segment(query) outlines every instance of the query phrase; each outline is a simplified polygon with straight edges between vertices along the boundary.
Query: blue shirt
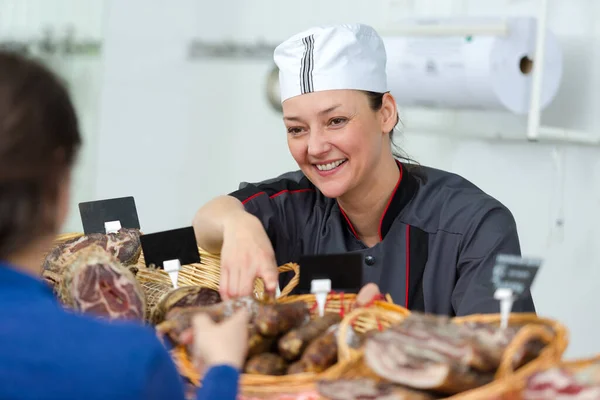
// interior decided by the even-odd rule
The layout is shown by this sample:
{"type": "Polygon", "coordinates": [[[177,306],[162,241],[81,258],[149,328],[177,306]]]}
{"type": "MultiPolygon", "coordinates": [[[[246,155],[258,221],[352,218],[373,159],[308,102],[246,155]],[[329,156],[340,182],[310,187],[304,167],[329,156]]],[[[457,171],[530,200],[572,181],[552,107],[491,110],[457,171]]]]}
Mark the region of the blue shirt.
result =
{"type": "MultiPolygon", "coordinates": [[[[55,298],[50,288],[41,280],[21,272],[4,263],[0,263],[0,400],[13,400],[128,399],[185,399],[182,381],[166,349],[150,327],[128,322],[105,322],[89,316],[74,314],[64,310],[55,298]]],[[[235,400],[239,375],[237,370],[227,366],[220,366],[211,369],[205,377],[203,388],[198,391],[198,399],[235,400]]]]}

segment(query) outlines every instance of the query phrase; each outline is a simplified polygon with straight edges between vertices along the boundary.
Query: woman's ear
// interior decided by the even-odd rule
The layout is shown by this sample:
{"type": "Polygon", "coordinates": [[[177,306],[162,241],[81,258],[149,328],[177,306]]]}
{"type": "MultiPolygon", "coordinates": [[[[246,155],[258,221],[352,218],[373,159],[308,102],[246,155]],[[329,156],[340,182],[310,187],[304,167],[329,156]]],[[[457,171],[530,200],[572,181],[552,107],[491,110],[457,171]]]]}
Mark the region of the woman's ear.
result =
{"type": "Polygon", "coordinates": [[[383,133],[387,134],[394,129],[398,121],[398,112],[396,103],[394,97],[389,93],[384,93],[382,100],[382,106],[380,110],[381,118],[381,129],[383,133]]]}

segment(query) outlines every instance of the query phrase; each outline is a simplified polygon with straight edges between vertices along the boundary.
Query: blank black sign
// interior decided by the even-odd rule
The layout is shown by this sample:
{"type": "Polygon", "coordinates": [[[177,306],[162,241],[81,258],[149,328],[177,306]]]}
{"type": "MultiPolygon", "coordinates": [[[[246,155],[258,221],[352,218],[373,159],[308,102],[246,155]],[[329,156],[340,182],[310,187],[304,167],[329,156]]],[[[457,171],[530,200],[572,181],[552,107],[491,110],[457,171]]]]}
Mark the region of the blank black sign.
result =
{"type": "Polygon", "coordinates": [[[311,287],[311,281],[315,279],[331,279],[331,290],[349,293],[358,293],[363,284],[363,255],[358,253],[348,253],[344,254],[337,254],[319,255],[301,256],[299,261],[300,271],[300,277],[297,291],[301,293],[310,293],[311,287]]]}
{"type": "Polygon", "coordinates": [[[200,262],[200,257],[194,232],[193,227],[187,227],[149,234],[145,234],[140,236],[141,243],[146,265],[150,266],[152,264],[159,268],[163,268],[163,262],[176,259],[183,265],[191,264],[200,262]]]}
{"type": "Polygon", "coordinates": [[[515,296],[519,297],[529,290],[542,263],[541,259],[529,258],[523,258],[519,256],[511,255],[501,254],[497,256],[492,275],[492,282],[496,289],[501,288],[505,288],[512,289],[515,296]]]}
{"type": "Polygon", "coordinates": [[[134,198],[132,196],[126,197],[78,203],[83,227],[85,234],[96,233],[105,233],[105,222],[115,221],[119,221],[123,228],[140,229],[140,224],[134,198]]]}

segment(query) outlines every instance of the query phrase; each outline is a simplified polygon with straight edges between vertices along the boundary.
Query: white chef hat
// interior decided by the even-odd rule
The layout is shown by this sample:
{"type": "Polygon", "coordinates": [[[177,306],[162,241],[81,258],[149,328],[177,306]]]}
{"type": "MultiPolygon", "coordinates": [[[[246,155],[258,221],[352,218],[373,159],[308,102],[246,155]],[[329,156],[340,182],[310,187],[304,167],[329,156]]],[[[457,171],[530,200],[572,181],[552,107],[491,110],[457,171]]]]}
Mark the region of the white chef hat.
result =
{"type": "Polygon", "coordinates": [[[343,24],[341,25],[315,27],[295,35],[279,45],[274,52],[274,60],[279,70],[279,78],[281,101],[303,94],[317,91],[341,89],[350,89],[370,91],[382,93],[388,91],[386,71],[386,52],[382,39],[372,27],[362,24],[343,24]]]}

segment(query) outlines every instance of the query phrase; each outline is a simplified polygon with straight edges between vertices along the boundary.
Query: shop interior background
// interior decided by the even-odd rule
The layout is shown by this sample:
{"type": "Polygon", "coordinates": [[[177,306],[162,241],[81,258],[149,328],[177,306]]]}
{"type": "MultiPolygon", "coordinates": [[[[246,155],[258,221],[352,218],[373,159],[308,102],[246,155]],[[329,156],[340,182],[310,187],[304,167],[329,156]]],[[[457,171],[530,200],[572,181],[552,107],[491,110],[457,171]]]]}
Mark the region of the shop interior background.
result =
{"type": "MultiPolygon", "coordinates": [[[[199,43],[276,44],[296,32],[320,23],[364,22],[378,29],[389,29],[401,17],[534,15],[537,0],[371,0],[314,0],[292,1],[270,0],[222,0],[214,3],[197,0],[105,0],[0,0],[0,38],[3,46],[21,47],[43,58],[68,81],[82,121],[85,143],[76,172],[71,214],[64,231],[82,231],[77,205],[80,201],[135,195],[143,231],[150,232],[189,225],[196,209],[214,196],[235,190],[240,181],[256,181],[274,176],[296,167],[286,147],[286,135],[280,116],[267,101],[266,82],[273,63],[270,57],[209,57],[198,52],[199,43]]],[[[545,261],[532,290],[539,313],[565,321],[572,333],[567,356],[576,357],[600,352],[597,334],[600,329],[600,201],[600,147],[590,145],[534,143],[518,140],[485,140],[498,132],[517,138],[525,135],[526,119],[499,112],[460,112],[400,109],[404,130],[398,142],[410,156],[422,164],[458,172],[508,205],[517,220],[524,255],[543,257],[545,261]]],[[[600,2],[596,0],[550,0],[548,26],[559,39],[564,55],[564,76],[557,98],[542,114],[543,124],[600,133],[600,23],[600,2]]]]}

